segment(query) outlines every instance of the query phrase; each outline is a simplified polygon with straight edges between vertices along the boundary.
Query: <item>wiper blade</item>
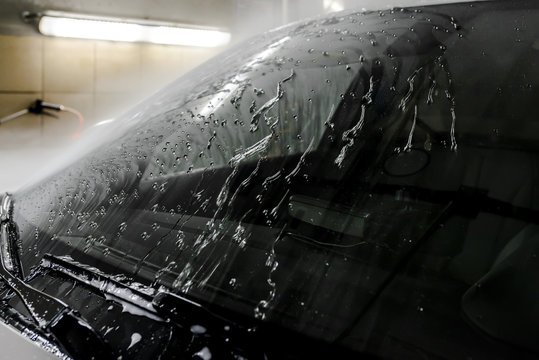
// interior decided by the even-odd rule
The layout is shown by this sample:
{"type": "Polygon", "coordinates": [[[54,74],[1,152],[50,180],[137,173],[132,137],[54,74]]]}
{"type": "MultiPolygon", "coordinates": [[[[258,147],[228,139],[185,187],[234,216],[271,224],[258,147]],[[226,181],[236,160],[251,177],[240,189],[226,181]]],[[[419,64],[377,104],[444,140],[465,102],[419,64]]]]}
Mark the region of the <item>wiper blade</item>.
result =
{"type": "Polygon", "coordinates": [[[155,290],[137,283],[133,284],[126,284],[109,275],[103,273],[97,269],[81,264],[66,257],[59,257],[49,254],[45,254],[40,264],[41,268],[47,269],[61,274],[79,283],[82,283],[109,299],[121,304],[124,308],[135,307],[137,315],[145,316],[153,320],[163,322],[166,320],[161,317],[153,307],[152,300],[155,294],[155,290]]]}
{"type": "Polygon", "coordinates": [[[107,359],[112,358],[111,353],[106,345],[99,336],[86,321],[65,303],[51,296],[36,289],[22,280],[22,275],[16,247],[14,237],[16,227],[12,219],[12,202],[8,193],[0,198],[0,278],[8,288],[12,290],[18,297],[31,315],[37,326],[52,336],[68,355],[78,359],[86,359],[99,358],[107,359]]]}

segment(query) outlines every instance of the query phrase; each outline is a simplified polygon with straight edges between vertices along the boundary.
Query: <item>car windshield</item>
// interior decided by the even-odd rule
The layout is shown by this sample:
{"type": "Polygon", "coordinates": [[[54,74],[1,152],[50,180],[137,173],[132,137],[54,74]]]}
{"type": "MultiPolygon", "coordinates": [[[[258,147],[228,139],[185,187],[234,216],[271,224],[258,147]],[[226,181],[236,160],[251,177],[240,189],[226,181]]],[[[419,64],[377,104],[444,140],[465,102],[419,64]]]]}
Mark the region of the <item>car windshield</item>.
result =
{"type": "MultiPolygon", "coordinates": [[[[476,318],[478,298],[466,291],[514,254],[507,247],[537,235],[539,167],[539,112],[537,107],[539,70],[539,9],[533,0],[449,5],[370,12],[349,12],[296,24],[261,35],[199,67],[116,120],[115,135],[65,169],[15,194],[15,219],[20,231],[23,270],[27,275],[46,253],[70,257],[78,262],[152,286],[164,288],[317,338],[381,354],[377,347],[388,341],[438,355],[448,347],[396,331],[403,323],[387,320],[400,310],[395,305],[405,301],[399,319],[416,318],[431,311],[425,328],[459,320],[458,300],[443,295],[450,289],[462,289],[464,311],[482,330],[509,343],[536,351],[537,324],[515,331],[510,318],[503,315],[499,326],[476,318]],[[383,330],[371,333],[371,323],[378,317],[383,330]]],[[[463,320],[448,337],[481,340],[463,320]]]]}

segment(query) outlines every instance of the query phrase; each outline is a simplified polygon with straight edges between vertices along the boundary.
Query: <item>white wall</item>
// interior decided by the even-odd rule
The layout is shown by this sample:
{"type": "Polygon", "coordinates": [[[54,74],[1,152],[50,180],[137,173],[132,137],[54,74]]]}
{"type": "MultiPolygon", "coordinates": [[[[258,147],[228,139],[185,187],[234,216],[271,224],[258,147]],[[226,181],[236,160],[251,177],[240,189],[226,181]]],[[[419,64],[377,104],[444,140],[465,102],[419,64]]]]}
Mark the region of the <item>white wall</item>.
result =
{"type": "MultiPolygon", "coordinates": [[[[85,129],[100,121],[115,117],[139,101],[217,53],[222,49],[209,49],[121,43],[37,37],[0,36],[0,118],[27,107],[37,98],[75,108],[85,116],[85,129]]],[[[72,114],[62,112],[55,118],[29,114],[0,126],[0,192],[16,190],[27,179],[42,171],[61,153],[69,151],[76,141],[71,138],[78,128],[78,122],[72,114]]]]}

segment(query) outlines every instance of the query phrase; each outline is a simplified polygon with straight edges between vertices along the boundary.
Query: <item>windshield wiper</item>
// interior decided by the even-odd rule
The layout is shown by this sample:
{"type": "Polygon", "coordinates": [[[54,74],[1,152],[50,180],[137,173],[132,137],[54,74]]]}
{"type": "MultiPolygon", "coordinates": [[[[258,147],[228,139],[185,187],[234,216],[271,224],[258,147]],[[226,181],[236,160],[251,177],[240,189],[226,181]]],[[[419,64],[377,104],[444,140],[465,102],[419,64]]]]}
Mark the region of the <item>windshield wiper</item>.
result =
{"type": "Polygon", "coordinates": [[[137,314],[160,322],[167,321],[159,315],[151,302],[155,294],[155,289],[136,283],[128,284],[102,272],[98,269],[79,263],[68,257],[60,257],[49,254],[45,254],[41,260],[40,267],[54,273],[58,273],[65,277],[69,278],[77,283],[83,284],[108,299],[116,302],[125,307],[133,306],[137,308],[137,314]]]}
{"type": "Polygon", "coordinates": [[[49,295],[34,288],[22,280],[22,274],[16,246],[16,227],[12,219],[13,205],[9,194],[5,194],[0,199],[0,278],[8,288],[16,294],[30,314],[37,326],[51,336],[69,356],[78,359],[109,359],[113,358],[108,347],[88,323],[78,314],[65,303],[49,295]]]}

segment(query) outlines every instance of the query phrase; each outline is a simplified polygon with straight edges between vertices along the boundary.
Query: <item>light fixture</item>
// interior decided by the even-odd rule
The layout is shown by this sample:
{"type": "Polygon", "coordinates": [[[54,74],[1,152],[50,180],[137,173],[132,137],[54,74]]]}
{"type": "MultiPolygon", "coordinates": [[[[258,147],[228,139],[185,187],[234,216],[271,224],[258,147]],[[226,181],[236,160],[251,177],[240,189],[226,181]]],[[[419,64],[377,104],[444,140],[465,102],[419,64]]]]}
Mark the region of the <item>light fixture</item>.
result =
{"type": "Polygon", "coordinates": [[[324,0],[323,2],[324,10],[327,12],[338,12],[344,10],[344,6],[342,3],[342,1],[336,0],[324,0]]]}
{"type": "Polygon", "coordinates": [[[176,45],[206,47],[215,47],[227,44],[230,40],[230,33],[216,29],[196,27],[179,24],[144,20],[104,17],[49,11],[39,16],[38,28],[41,34],[49,36],[113,41],[136,42],[142,42],[169,45],[176,45]]]}

